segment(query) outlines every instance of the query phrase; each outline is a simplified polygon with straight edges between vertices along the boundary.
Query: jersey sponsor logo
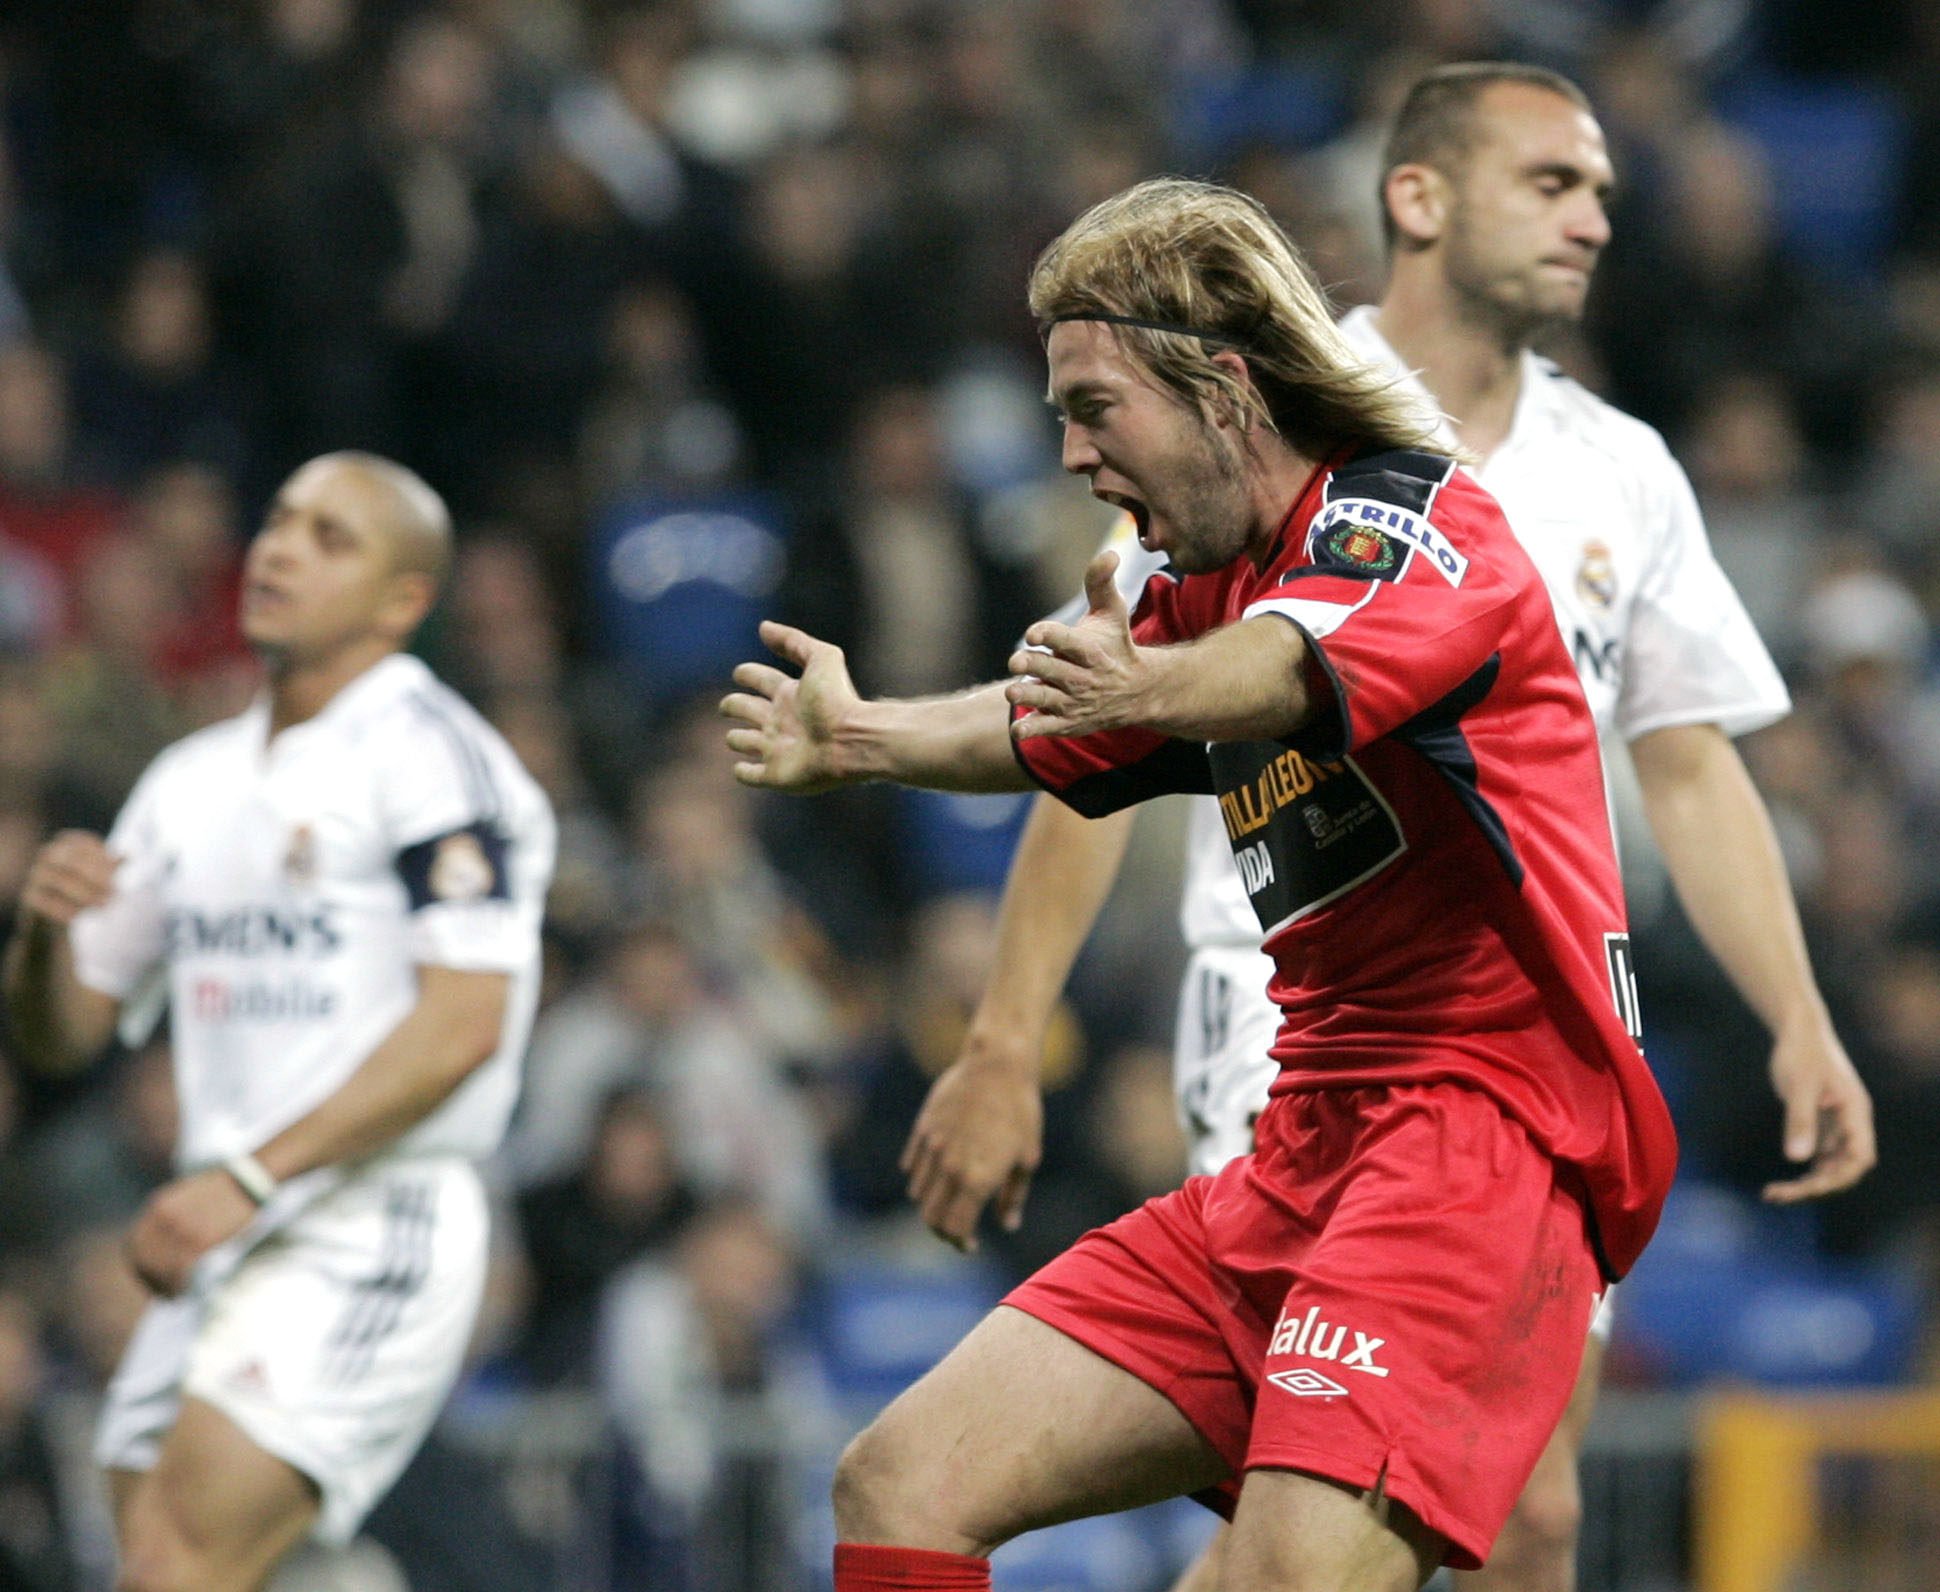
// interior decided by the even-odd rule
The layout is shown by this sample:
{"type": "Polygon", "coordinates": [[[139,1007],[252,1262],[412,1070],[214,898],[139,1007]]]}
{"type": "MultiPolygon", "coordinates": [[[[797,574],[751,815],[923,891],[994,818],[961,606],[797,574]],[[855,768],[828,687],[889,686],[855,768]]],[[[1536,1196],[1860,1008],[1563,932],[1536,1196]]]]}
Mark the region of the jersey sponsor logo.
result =
{"type": "Polygon", "coordinates": [[[1321,1314],[1319,1305],[1312,1305],[1299,1317],[1284,1310],[1277,1320],[1267,1351],[1268,1357],[1285,1356],[1331,1362],[1340,1370],[1387,1378],[1392,1369],[1377,1363],[1376,1354],[1388,1341],[1347,1325],[1328,1322],[1321,1314]],[[1350,1332],[1354,1342],[1346,1343],[1350,1332]]]}
{"type": "Polygon", "coordinates": [[[1571,644],[1573,662],[1580,677],[1602,683],[1607,679],[1613,681],[1619,678],[1622,665],[1621,641],[1618,637],[1596,638],[1585,627],[1579,626],[1574,629],[1571,644]]]}
{"type": "Polygon", "coordinates": [[[1344,763],[1312,761],[1296,750],[1286,749],[1273,758],[1251,782],[1220,792],[1218,802],[1228,835],[1236,847],[1243,837],[1265,827],[1279,810],[1299,801],[1323,783],[1344,773],[1344,763]]]}
{"type": "Polygon", "coordinates": [[[1335,899],[1384,868],[1406,849],[1395,813],[1351,760],[1322,761],[1275,742],[1218,743],[1208,750],[1220,812],[1244,884],[1261,925],[1270,934],[1335,899]]]}
{"type": "Polygon", "coordinates": [[[1605,933],[1603,940],[1614,1003],[1627,1034],[1641,1045],[1643,1032],[1640,1003],[1630,937],[1628,933],[1605,933]]]}
{"type": "Polygon", "coordinates": [[[1421,551],[1452,586],[1460,585],[1469,567],[1469,559],[1458,551],[1439,528],[1407,509],[1369,499],[1343,498],[1329,502],[1316,518],[1316,537],[1327,537],[1342,525],[1375,530],[1387,537],[1396,538],[1421,551]]]}
{"type": "Polygon", "coordinates": [[[338,1013],[338,992],[300,979],[236,982],[216,976],[196,979],[191,992],[191,1012],[197,1020],[207,1023],[287,1022],[329,1019],[338,1013]]]}
{"type": "Polygon", "coordinates": [[[396,859],[397,870],[406,888],[411,912],[434,905],[510,900],[507,866],[507,840],[495,825],[481,821],[405,848],[396,859]]]}
{"type": "Polygon", "coordinates": [[[1617,576],[1612,552],[1608,545],[1599,540],[1591,539],[1584,544],[1575,583],[1578,594],[1586,603],[1594,607],[1607,610],[1614,604],[1617,593],[1617,576]]]}
{"type": "Polygon", "coordinates": [[[175,908],[167,914],[164,926],[166,950],[170,958],[203,955],[224,955],[245,958],[279,955],[317,957],[330,956],[340,949],[343,941],[328,904],[295,910],[253,905],[212,913],[193,908],[175,908]]]}

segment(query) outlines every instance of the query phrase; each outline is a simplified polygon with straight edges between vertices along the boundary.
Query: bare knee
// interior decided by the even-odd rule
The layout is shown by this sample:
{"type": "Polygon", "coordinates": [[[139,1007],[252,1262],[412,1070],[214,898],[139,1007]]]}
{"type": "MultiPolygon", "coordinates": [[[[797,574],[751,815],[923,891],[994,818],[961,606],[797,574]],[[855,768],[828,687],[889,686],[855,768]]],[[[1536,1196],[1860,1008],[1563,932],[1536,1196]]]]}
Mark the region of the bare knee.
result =
{"type": "Polygon", "coordinates": [[[1503,1592],[1569,1592],[1575,1583],[1575,1559],[1583,1512],[1574,1459],[1566,1465],[1541,1466],[1523,1492],[1502,1531],[1483,1575],[1478,1578],[1482,1587],[1502,1587],[1503,1592]]]}
{"type": "Polygon", "coordinates": [[[139,1521],[123,1532],[115,1592],[210,1592],[225,1585],[207,1554],[171,1529],[151,1521],[139,1521]]]}
{"type": "Polygon", "coordinates": [[[869,1426],[849,1443],[835,1467],[833,1502],[838,1537],[845,1541],[960,1549],[932,1540],[937,1531],[935,1489],[927,1485],[921,1457],[903,1437],[892,1410],[869,1426]]]}

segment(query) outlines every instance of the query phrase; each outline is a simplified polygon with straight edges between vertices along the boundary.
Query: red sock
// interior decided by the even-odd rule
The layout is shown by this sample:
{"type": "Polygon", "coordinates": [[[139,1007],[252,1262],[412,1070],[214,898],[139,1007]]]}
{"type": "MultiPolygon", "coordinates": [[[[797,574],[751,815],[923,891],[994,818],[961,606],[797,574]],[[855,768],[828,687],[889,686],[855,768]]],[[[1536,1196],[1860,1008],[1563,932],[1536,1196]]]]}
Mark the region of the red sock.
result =
{"type": "Polygon", "coordinates": [[[837,1543],[834,1554],[835,1592],[991,1592],[990,1572],[988,1559],[924,1549],[845,1543],[837,1543]]]}

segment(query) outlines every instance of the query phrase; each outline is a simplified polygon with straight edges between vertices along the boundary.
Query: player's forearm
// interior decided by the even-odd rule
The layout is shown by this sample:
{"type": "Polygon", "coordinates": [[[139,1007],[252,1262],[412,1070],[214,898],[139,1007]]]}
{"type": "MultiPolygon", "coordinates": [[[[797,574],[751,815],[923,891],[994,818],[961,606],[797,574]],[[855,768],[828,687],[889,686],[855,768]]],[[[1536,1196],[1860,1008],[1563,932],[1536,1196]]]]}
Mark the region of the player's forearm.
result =
{"type": "Polygon", "coordinates": [[[1034,804],[1010,869],[999,914],[993,969],[971,1023],[972,1048],[993,1061],[1036,1072],[1043,1035],[1079,953],[1115,881],[1125,853],[1135,816],[1130,809],[1095,820],[1086,819],[1050,796],[1041,796],[1034,804]]]}
{"type": "Polygon", "coordinates": [[[420,969],[420,999],[337,1091],[255,1151],[256,1158],[278,1182],[321,1167],[359,1159],[384,1149],[439,1107],[501,1045],[508,981],[503,975],[456,972],[450,969],[420,969]]]}
{"type": "Polygon", "coordinates": [[[1732,743],[1713,725],[1677,726],[1641,737],[1631,747],[1649,821],[1679,897],[1697,933],[1743,997],[1775,1036],[1795,1024],[1824,1022],[1826,1012],[1810,965],[1794,897],[1767,811],[1732,743]]]}
{"type": "Polygon", "coordinates": [[[1031,788],[1011,748],[1009,707],[999,683],[947,697],[907,700],[858,701],[837,729],[832,758],[841,779],[849,783],[880,780],[931,789],[972,793],[1016,791],[1031,788]]]}
{"type": "Polygon", "coordinates": [[[117,1002],[81,984],[73,972],[71,952],[65,930],[42,918],[22,920],[7,946],[3,976],[9,1030],[19,1059],[32,1070],[48,1076],[63,1076],[82,1069],[104,1048],[112,1036],[117,1002]]]}
{"type": "Polygon", "coordinates": [[[1307,642],[1295,625],[1270,614],[1218,629],[1181,645],[1146,649],[1142,654],[1149,676],[1140,691],[1135,723],[1181,739],[1206,741],[1267,740],[1288,736],[1307,722],[1312,710],[1306,682],[1307,642]]]}

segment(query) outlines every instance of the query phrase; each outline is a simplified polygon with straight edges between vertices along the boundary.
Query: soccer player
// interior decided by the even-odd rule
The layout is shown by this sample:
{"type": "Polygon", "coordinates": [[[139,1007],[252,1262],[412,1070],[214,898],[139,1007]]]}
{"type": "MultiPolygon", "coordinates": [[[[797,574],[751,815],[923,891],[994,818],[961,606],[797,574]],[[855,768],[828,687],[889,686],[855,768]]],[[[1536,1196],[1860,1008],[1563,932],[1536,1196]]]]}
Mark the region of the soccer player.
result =
{"type": "Polygon", "coordinates": [[[1020,1530],[1189,1492],[1234,1512],[1225,1565],[1236,1587],[1416,1589],[1439,1563],[1479,1564],[1564,1408],[1599,1291],[1631,1264],[1653,1227],[1675,1159],[1669,1118],[1635,1042],[1622,910],[1592,720],[1536,571],[1484,490],[1427,440],[1416,407],[1347,348],[1295,249],[1252,200],[1203,183],[1143,183],[1084,214],[1039,258],[1030,286],[1065,432],[1064,464],[1135,519],[1143,547],[1170,560],[1129,616],[1106,553],[1087,571],[1085,613],[1032,626],[1008,686],[915,703],[859,700],[837,648],[780,625],[763,639],[801,674],[745,663],[723,705],[743,782],[804,793],[870,777],[962,789],[1020,788],[1026,774],[1089,814],[1173,790],[1213,793],[1273,962],[1278,1073],[1251,1153],[1089,1236],[1026,1282],[849,1447],[836,1477],[838,1592],[988,1587],[987,1552],[1020,1530]]]}
{"type": "MultiPolygon", "coordinates": [[[[1875,1159],[1870,1103],[1825,1015],[1767,816],[1728,738],[1779,718],[1789,707],[1784,687],[1707,544],[1691,489],[1655,431],[1599,401],[1527,348],[1539,333],[1576,320],[1609,228],[1604,206],[1612,175],[1601,134],[1578,88],[1546,70],[1498,62],[1439,67],[1414,86],[1391,133],[1382,188],[1393,275],[1381,306],[1351,312],[1341,325],[1349,345],[1445,417],[1441,441],[1467,450],[1542,574],[1601,732],[1629,742],[1650,818],[1680,895],[1707,944],[1774,1035],[1770,1077],[1785,1108],[1785,1153],[1809,1167],[1766,1192],[1781,1203],[1822,1195],[1853,1184],[1875,1159]]],[[[1052,1004],[1120,864],[1131,815],[1091,825],[1046,796],[1033,813],[1007,888],[997,967],[960,1058],[935,1084],[905,1152],[912,1190],[932,1228],[956,1243],[970,1243],[986,1202],[1015,1225],[1040,1148],[1036,1062],[1052,1004]]],[[[1182,927],[1192,953],[1180,1000],[1175,1076],[1194,1172],[1210,1172],[1248,1148],[1276,1069],[1264,1051],[1279,1016],[1265,990],[1271,971],[1214,803],[1199,801],[1191,818],[1182,927]]],[[[1579,1501],[1576,1457],[1594,1402],[1608,1311],[1587,1348],[1576,1394],[1478,1585],[1500,1592],[1566,1592],[1573,1584],[1579,1501]]],[[[1161,561],[1125,539],[1118,580],[1130,598],[1161,561]]]]}
{"type": "Polygon", "coordinates": [[[430,609],[451,552],[445,505],[418,476],[383,458],[343,452],[309,461],[282,485],[247,553],[240,626],[267,666],[268,689],[248,711],[167,748],[141,777],[107,839],[72,831],[53,837],[33,861],[4,972],[15,1036],[38,1066],[67,1068],[97,1052],[151,972],[166,973],[180,1109],[179,1175],[150,1198],[127,1240],[134,1267],[155,1295],[108,1390],[95,1455],[108,1470],[126,1592],[250,1592],[304,1536],[346,1542],[419,1445],[458,1373],[485,1275],[487,1210],[474,1162],[494,1149],[512,1106],[536,996],[541,908],[555,849],[547,801],[497,734],[402,647],[430,609]]]}

